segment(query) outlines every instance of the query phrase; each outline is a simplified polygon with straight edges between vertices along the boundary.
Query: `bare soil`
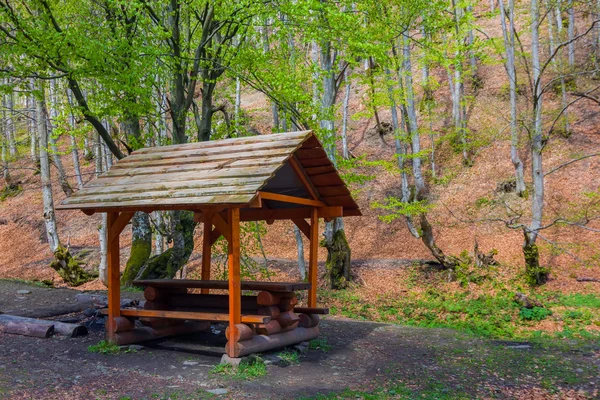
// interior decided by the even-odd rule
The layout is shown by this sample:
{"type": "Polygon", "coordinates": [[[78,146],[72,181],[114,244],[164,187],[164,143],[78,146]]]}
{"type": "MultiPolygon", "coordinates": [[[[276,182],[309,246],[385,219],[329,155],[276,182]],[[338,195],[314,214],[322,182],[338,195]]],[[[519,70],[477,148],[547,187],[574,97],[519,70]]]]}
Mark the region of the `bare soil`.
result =
{"type": "MultiPolygon", "coordinates": [[[[15,399],[121,399],[177,398],[196,399],[211,395],[208,390],[227,389],[219,398],[277,399],[309,397],[321,394],[340,393],[347,389],[369,391],[401,386],[420,398],[529,398],[533,399],[562,398],[584,399],[598,398],[600,385],[600,343],[515,343],[480,339],[451,330],[418,328],[327,318],[320,325],[323,336],[331,346],[331,351],[311,350],[300,358],[300,364],[284,367],[269,365],[266,376],[251,380],[237,380],[209,373],[220,361],[224,340],[222,332],[175,338],[146,344],[143,350],[106,355],[89,352],[87,347],[97,343],[104,338],[103,326],[79,313],[72,313],[62,318],[83,320],[89,327],[91,333],[81,338],[57,338],[41,339],[0,333],[0,398],[15,399]]],[[[0,281],[0,311],[32,315],[35,311],[72,303],[78,291],[67,289],[51,289],[20,282],[0,281]],[[29,294],[16,294],[16,290],[30,290],[29,294]]],[[[395,397],[389,392],[382,392],[380,398],[395,397]]],[[[141,293],[127,293],[126,297],[135,297],[141,293]]]]}

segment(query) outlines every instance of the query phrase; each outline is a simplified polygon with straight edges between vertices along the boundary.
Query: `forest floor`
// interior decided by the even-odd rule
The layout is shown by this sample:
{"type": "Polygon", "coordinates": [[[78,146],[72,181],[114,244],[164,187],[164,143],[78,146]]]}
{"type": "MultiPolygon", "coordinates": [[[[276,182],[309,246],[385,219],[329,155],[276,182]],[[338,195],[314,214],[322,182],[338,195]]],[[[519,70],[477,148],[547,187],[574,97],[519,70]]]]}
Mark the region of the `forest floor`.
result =
{"type": "MultiPolygon", "coordinates": [[[[414,327],[354,320],[332,315],[320,323],[322,335],[305,355],[284,352],[291,365],[285,367],[274,365],[231,373],[218,367],[223,345],[222,334],[208,333],[195,339],[181,337],[154,343],[137,350],[122,350],[112,354],[102,354],[88,349],[103,340],[103,327],[88,318],[90,332],[86,337],[40,339],[0,333],[0,398],[22,399],[152,399],[245,398],[254,399],[277,398],[407,398],[445,399],[466,398],[586,399],[600,397],[600,341],[593,337],[568,338],[534,337],[527,340],[497,340],[453,329],[414,327]]],[[[73,305],[79,290],[46,288],[32,283],[1,280],[0,285],[0,309],[16,313],[33,315],[48,308],[73,305]],[[31,293],[16,293],[20,289],[31,293]]],[[[122,297],[140,298],[140,292],[125,292],[122,297]]],[[[67,318],[82,318],[76,312],[67,318]]]]}

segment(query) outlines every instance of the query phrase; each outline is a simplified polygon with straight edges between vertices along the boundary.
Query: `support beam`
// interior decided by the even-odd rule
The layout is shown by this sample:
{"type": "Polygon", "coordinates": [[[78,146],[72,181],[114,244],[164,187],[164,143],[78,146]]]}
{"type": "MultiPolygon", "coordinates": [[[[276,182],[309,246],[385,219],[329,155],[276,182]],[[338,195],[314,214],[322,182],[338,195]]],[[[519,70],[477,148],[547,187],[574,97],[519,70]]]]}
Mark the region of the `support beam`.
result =
{"type": "MultiPolygon", "coordinates": [[[[229,324],[230,334],[232,338],[237,338],[236,325],[242,323],[241,314],[241,290],[240,267],[240,212],[239,208],[231,208],[227,210],[229,234],[228,247],[228,266],[229,288],[229,324]]],[[[235,356],[237,342],[234,340],[228,340],[226,348],[227,354],[231,357],[235,356]]]]}
{"type": "MultiPolygon", "coordinates": [[[[217,228],[221,235],[225,237],[225,238],[229,243],[230,239],[230,224],[223,217],[220,213],[214,213],[212,218],[212,222],[216,228],[217,228]]],[[[238,211],[238,216],[239,214],[239,209],[237,209],[238,211]]]]}
{"type": "MultiPolygon", "coordinates": [[[[204,231],[203,236],[202,264],[201,280],[210,280],[211,270],[211,266],[212,238],[212,222],[213,216],[212,211],[208,210],[203,213],[203,227],[204,231]]],[[[202,294],[209,294],[210,289],[204,288],[200,290],[202,294]]]]}
{"type": "Polygon", "coordinates": [[[318,200],[307,199],[299,197],[267,192],[259,191],[259,195],[262,200],[269,200],[282,202],[296,204],[311,206],[316,207],[326,207],[325,203],[318,200]]]}
{"type": "MultiPolygon", "coordinates": [[[[109,341],[114,341],[116,328],[115,325],[116,318],[120,316],[120,253],[118,224],[119,218],[119,214],[115,212],[110,212],[107,216],[108,247],[107,251],[108,287],[108,306],[107,331],[107,337],[109,341]]],[[[123,219],[120,220],[122,224],[123,219]]]]}
{"type": "Polygon", "coordinates": [[[294,223],[305,236],[309,239],[310,239],[310,225],[303,219],[291,219],[294,223]]]}
{"type": "MultiPolygon", "coordinates": [[[[308,207],[299,207],[295,208],[269,209],[242,209],[241,212],[240,219],[242,222],[255,221],[282,220],[288,220],[302,218],[311,218],[312,212],[312,208],[308,207]]],[[[342,206],[330,206],[328,207],[318,207],[318,214],[319,218],[328,219],[345,216],[342,206]]]]}
{"type": "Polygon", "coordinates": [[[309,246],[309,282],[311,286],[309,290],[308,303],[308,307],[317,307],[317,285],[318,281],[317,277],[318,267],[319,225],[319,218],[318,211],[315,207],[312,211],[310,227],[309,246]]]}
{"type": "Polygon", "coordinates": [[[312,183],[306,172],[294,154],[289,160],[291,166],[306,188],[314,200],[322,200],[318,192],[312,183]]]}
{"type": "Polygon", "coordinates": [[[118,216],[115,222],[110,228],[109,237],[118,237],[134,215],[134,212],[121,212],[118,216]]]}

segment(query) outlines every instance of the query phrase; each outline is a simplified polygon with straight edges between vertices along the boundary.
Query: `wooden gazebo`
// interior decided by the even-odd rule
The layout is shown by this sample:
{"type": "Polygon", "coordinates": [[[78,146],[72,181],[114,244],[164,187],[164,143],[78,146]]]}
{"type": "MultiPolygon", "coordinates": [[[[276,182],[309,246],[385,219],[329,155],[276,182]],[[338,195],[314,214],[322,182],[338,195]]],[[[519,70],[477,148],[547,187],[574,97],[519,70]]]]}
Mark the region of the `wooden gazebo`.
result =
{"type": "Polygon", "coordinates": [[[79,209],[89,215],[101,212],[108,212],[108,301],[107,338],[117,343],[124,344],[207,328],[212,321],[229,321],[226,352],[232,358],[312,339],[318,336],[318,314],[327,311],[317,307],[317,257],[319,241],[319,219],[361,215],[359,208],[318,140],[311,130],[141,149],[119,161],[107,172],[61,203],[56,209],[79,209]],[[133,282],[145,287],[146,309],[120,309],[120,294],[119,236],[136,211],[149,213],[156,210],[189,210],[195,212],[195,220],[204,224],[201,280],[147,280],[133,282]],[[240,282],[240,221],[266,221],[270,223],[275,220],[292,220],[310,241],[308,283],[270,282],[240,282]],[[228,242],[228,281],[210,281],[211,246],[222,235],[228,242]],[[308,307],[297,307],[296,290],[308,290],[308,307]],[[209,294],[209,289],[228,289],[228,296],[209,294]],[[257,296],[242,296],[242,290],[259,291],[257,296]],[[137,329],[133,320],[136,316],[147,326],[137,329]],[[187,294],[187,288],[200,288],[203,294],[187,294]]]}

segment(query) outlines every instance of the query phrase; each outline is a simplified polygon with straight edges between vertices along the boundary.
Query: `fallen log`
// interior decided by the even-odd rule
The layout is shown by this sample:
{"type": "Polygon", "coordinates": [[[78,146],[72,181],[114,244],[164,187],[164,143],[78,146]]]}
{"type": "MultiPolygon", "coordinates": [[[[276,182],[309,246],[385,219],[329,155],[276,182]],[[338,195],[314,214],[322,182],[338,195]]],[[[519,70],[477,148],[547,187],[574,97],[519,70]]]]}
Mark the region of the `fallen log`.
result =
{"type": "Polygon", "coordinates": [[[575,279],[579,282],[600,282],[600,279],[589,277],[578,277],[575,279]]]}
{"type": "Polygon", "coordinates": [[[319,331],[318,327],[313,327],[311,328],[297,328],[293,330],[276,334],[270,336],[260,335],[256,335],[251,339],[234,343],[232,347],[232,354],[227,354],[231,357],[240,357],[255,353],[263,352],[311,340],[317,338],[319,335],[319,331]]]}
{"type": "Polygon", "coordinates": [[[2,314],[0,317],[0,326],[4,323],[1,321],[11,321],[17,324],[42,325],[53,325],[52,333],[70,337],[76,337],[86,335],[88,332],[86,327],[82,325],[62,322],[58,321],[51,321],[31,318],[2,314]]]}
{"type": "Polygon", "coordinates": [[[16,317],[4,314],[0,316],[0,326],[5,333],[36,337],[41,338],[49,338],[54,332],[54,324],[49,321],[40,320],[18,317],[16,317]]]}

